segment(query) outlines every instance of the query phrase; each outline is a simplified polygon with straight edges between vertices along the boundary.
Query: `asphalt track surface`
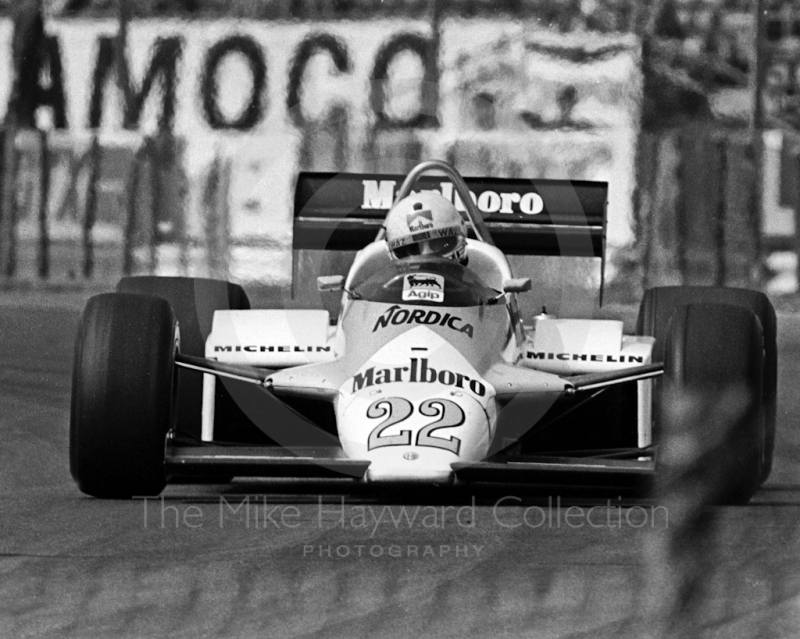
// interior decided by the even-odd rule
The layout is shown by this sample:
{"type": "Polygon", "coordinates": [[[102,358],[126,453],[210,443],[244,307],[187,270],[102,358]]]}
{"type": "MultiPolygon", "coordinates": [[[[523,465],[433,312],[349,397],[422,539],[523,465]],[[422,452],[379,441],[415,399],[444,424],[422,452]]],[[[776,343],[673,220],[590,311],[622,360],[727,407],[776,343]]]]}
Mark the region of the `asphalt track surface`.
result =
{"type": "Polygon", "coordinates": [[[780,384],[777,452],[773,476],[748,507],[716,508],[704,544],[682,537],[660,513],[611,506],[589,512],[586,506],[567,526],[563,510],[528,510],[508,499],[459,510],[438,505],[383,504],[358,495],[345,496],[311,485],[304,496],[265,493],[278,487],[238,482],[225,486],[171,486],[160,501],[100,501],[80,495],[68,470],[68,416],[72,343],[80,306],[75,296],[36,298],[6,294],[0,295],[0,574],[0,637],[342,637],[629,637],[670,636],[670,615],[685,614],[687,620],[675,633],[699,637],[797,637],[800,633],[800,439],[795,421],[800,411],[800,316],[779,314],[780,384]],[[671,608],[666,603],[682,582],[658,558],[678,554],[698,568],[703,579],[689,593],[688,604],[671,608]]]}

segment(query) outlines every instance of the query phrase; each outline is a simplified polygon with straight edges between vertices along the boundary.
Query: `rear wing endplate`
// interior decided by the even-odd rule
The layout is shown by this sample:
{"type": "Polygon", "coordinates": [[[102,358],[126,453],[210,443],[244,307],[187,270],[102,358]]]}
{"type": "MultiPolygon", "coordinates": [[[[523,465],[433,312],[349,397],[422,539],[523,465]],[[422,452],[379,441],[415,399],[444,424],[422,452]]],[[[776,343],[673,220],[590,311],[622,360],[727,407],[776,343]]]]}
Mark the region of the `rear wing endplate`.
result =
{"type": "MultiPolygon", "coordinates": [[[[498,248],[510,255],[552,255],[604,258],[608,184],[603,182],[569,180],[474,178],[464,179],[498,248]]],[[[293,249],[357,251],[374,240],[404,179],[402,175],[304,172],[299,175],[295,192],[293,249]]],[[[465,210],[450,180],[446,177],[424,176],[417,181],[416,190],[435,190],[454,203],[459,210],[465,210]]]]}

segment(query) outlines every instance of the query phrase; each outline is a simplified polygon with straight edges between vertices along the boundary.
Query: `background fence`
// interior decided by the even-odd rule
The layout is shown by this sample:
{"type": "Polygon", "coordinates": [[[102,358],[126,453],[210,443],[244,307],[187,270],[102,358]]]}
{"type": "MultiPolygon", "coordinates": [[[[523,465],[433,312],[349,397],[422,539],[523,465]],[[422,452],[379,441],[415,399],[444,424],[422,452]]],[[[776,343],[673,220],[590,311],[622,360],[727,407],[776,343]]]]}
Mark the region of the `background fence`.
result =
{"type": "Polygon", "coordinates": [[[185,192],[180,159],[180,142],[172,137],[143,137],[135,134],[107,136],[97,134],[77,136],[63,132],[27,131],[17,132],[4,172],[4,190],[12,191],[6,201],[11,222],[2,271],[7,278],[57,282],[108,282],[126,274],[164,270],[160,253],[166,246],[185,251],[190,247],[183,228],[185,192]]]}
{"type": "Polygon", "coordinates": [[[646,133],[640,139],[638,170],[638,202],[636,207],[637,249],[632,255],[639,274],[637,283],[644,287],[679,284],[723,285],[751,287],[760,284],[762,248],[758,200],[760,193],[755,155],[747,134],[692,125],[658,134],[646,133]]]}
{"type": "MultiPolygon", "coordinates": [[[[217,154],[203,178],[201,194],[201,224],[192,230],[187,222],[188,185],[183,166],[184,142],[175,136],[105,135],[76,136],[58,132],[24,131],[17,135],[13,162],[3,182],[14,190],[10,249],[2,266],[6,278],[57,282],[113,282],[124,274],[153,273],[230,277],[230,255],[236,241],[230,238],[231,159],[217,154]]],[[[638,145],[634,244],[614,255],[616,276],[610,287],[621,298],[636,298],[645,287],[674,284],[758,286],[764,283],[763,256],[772,249],[796,250],[794,236],[764,237],[756,203],[758,171],[748,136],[741,132],[693,125],[641,135],[638,145]]],[[[402,173],[425,157],[425,146],[416,131],[376,131],[361,162],[365,171],[402,173]]],[[[300,170],[338,171],[344,154],[353,152],[334,118],[305,132],[300,148],[300,170]]],[[[487,142],[451,143],[445,157],[467,174],[526,178],[526,169],[487,142]]],[[[792,164],[786,164],[784,182],[791,184],[792,164]]],[[[280,249],[270,245],[261,247],[266,252],[280,249]]]]}
{"type": "MultiPolygon", "coordinates": [[[[548,2],[468,0],[350,0],[176,1],[26,0],[17,4],[0,2],[0,12],[14,17],[13,49],[18,67],[32,50],[49,85],[30,73],[20,74],[9,101],[8,130],[37,125],[43,104],[57,130],[47,133],[23,131],[5,148],[0,246],[1,272],[16,279],[59,281],[111,281],[126,273],[151,272],[242,278],[241,263],[287,248],[285,237],[275,241],[240,221],[261,205],[241,193],[241,159],[223,142],[201,162],[196,160],[200,133],[229,135],[214,128],[240,119],[222,115],[213,81],[202,108],[188,100],[175,65],[207,75],[220,51],[247,52],[252,70],[262,63],[269,92],[253,97],[253,133],[300,137],[293,170],[402,172],[425,157],[449,158],[465,174],[517,177],[564,177],[611,180],[614,288],[635,297],[644,287],[671,282],[762,286],[764,250],[775,246],[762,240],[760,158],[751,143],[749,83],[752,77],[754,0],[548,2]],[[391,53],[411,30],[427,84],[436,85],[440,95],[420,97],[426,121],[418,126],[387,116],[391,53]],[[318,121],[307,122],[302,103],[313,90],[302,81],[313,52],[332,58],[345,81],[312,85],[323,95],[334,95],[318,121]],[[227,20],[223,32],[238,18],[256,18],[241,33],[210,45],[192,19],[227,20]],[[112,67],[118,72],[123,115],[103,107],[107,74],[112,67]],[[298,20],[317,21],[331,32],[290,38],[281,29],[298,20]],[[369,106],[335,97],[352,81],[366,82],[369,106]],[[163,87],[157,129],[146,122],[144,105],[159,82],[163,87]],[[97,55],[93,78],[76,81],[75,50],[80,57],[97,55]],[[156,16],[187,20],[186,29],[153,31],[156,16]],[[381,34],[365,35],[372,16],[396,20],[381,34]],[[121,20],[117,37],[98,29],[96,18],[121,20]],[[615,91],[595,91],[595,70],[605,73],[615,91]],[[540,30],[535,37],[520,36],[514,28],[527,19],[540,30]],[[121,135],[105,133],[113,117],[123,117],[121,135]],[[477,48],[461,44],[471,32],[478,40],[491,33],[477,48]],[[355,34],[332,25],[365,21],[355,34]],[[280,49],[295,49],[287,65],[276,61],[280,49]],[[287,95],[272,90],[289,70],[287,95]],[[83,24],[91,47],[73,35],[83,24]],[[219,122],[203,122],[210,103],[219,122]],[[274,126],[279,117],[291,122],[291,132],[274,126]],[[468,19],[486,18],[473,34],[468,19]]],[[[781,245],[793,249],[794,238],[784,238],[781,245]]],[[[265,258],[262,272],[278,259],[265,258]]]]}

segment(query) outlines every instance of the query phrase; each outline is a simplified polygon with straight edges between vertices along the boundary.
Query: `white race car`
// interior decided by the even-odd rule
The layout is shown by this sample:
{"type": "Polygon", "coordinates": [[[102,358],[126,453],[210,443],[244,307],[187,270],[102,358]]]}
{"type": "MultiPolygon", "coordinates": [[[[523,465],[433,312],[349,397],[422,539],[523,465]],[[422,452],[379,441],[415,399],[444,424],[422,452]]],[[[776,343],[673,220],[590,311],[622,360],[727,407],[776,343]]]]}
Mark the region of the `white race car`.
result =
{"type": "Polygon", "coordinates": [[[204,278],[124,277],[116,292],[93,297],[88,303],[78,333],[74,368],[70,439],[71,472],[81,491],[100,498],[158,495],[169,481],[245,477],[339,477],[377,485],[503,483],[614,491],[647,489],[662,466],[658,451],[691,427],[707,463],[720,463],[719,503],[745,502],[769,474],[774,440],[776,389],[776,325],[773,307],[763,294],[742,289],[678,287],[650,289],[642,300],[636,335],[625,335],[620,320],[520,317],[517,299],[539,283],[513,275],[506,254],[604,257],[606,183],[546,180],[463,179],[447,162],[422,162],[403,180],[388,175],[300,174],[295,200],[295,249],[356,252],[348,271],[318,277],[319,294],[342,298],[337,317],[323,309],[253,308],[239,285],[204,278]],[[466,265],[438,256],[391,260],[381,226],[387,209],[415,189],[434,189],[462,209],[471,228],[466,265]],[[723,420],[710,417],[735,395],[737,409],[723,420]],[[687,402],[700,410],[680,410],[687,402]]]}

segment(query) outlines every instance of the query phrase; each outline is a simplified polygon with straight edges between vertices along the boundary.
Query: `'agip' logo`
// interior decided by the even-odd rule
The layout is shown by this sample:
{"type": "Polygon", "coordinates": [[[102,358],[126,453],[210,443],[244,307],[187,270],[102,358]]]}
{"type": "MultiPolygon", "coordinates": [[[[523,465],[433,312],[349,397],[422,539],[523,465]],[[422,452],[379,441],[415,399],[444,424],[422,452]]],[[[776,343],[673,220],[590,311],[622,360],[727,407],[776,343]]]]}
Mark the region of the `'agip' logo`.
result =
{"type": "Polygon", "coordinates": [[[423,301],[440,303],[444,301],[444,278],[439,275],[426,273],[405,274],[404,279],[402,297],[402,301],[423,301]]]}

